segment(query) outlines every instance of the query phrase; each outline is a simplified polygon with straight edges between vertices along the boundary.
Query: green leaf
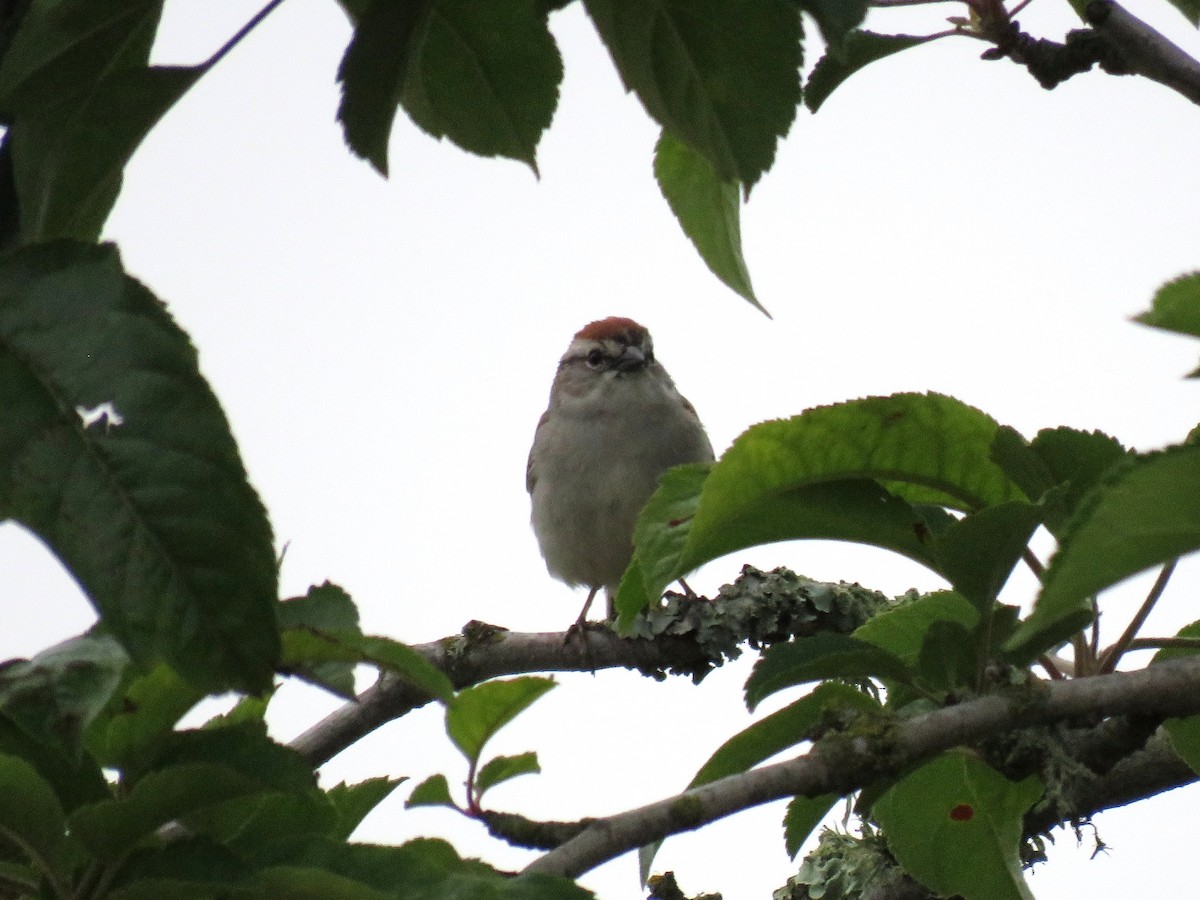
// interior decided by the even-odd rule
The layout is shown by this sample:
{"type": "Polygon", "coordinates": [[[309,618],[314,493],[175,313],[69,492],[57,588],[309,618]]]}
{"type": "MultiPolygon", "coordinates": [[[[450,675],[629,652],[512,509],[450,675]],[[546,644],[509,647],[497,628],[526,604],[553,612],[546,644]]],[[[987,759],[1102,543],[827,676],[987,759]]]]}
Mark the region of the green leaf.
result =
{"type": "Polygon", "coordinates": [[[277,607],[277,618],[280,629],[309,628],[333,631],[348,631],[360,633],[358,610],[349,594],[338,586],[327,581],[318,586],[312,586],[303,597],[296,597],[281,601],[277,607]]]}
{"type": "Polygon", "coordinates": [[[355,24],[354,34],[340,65],[337,76],[343,91],[337,117],[343,128],[346,142],[352,151],[369,162],[385,177],[388,173],[388,141],[404,86],[405,75],[412,51],[413,36],[425,12],[427,3],[401,0],[358,0],[357,15],[351,14],[355,24]]]}
{"type": "Polygon", "coordinates": [[[190,763],[160,769],[145,775],[126,797],[99,802],[78,808],[69,818],[70,833],[94,855],[105,862],[117,860],[160,827],[205,807],[233,798],[262,792],[265,788],[260,781],[234,769],[211,763],[190,763]]]}
{"type": "Polygon", "coordinates": [[[354,631],[300,629],[284,631],[282,667],[350,699],[354,698],[353,665],[346,664],[367,663],[401,677],[436,699],[447,702],[453,694],[453,686],[446,675],[413,648],[388,638],[362,635],[354,631]]]}
{"type": "Polygon", "coordinates": [[[972,602],[981,615],[989,616],[995,600],[1021,557],[1040,521],[1039,509],[1021,501],[1007,501],[966,516],[939,534],[934,547],[939,567],[958,593],[972,602]]]}
{"type": "Polygon", "coordinates": [[[423,806],[443,806],[458,809],[450,794],[446,777],[440,773],[430,777],[415,787],[405,804],[405,809],[423,806]]]}
{"type": "Polygon", "coordinates": [[[619,628],[629,629],[638,611],[662,594],[667,585],[704,563],[739,549],[783,540],[808,538],[853,541],[891,549],[934,568],[923,516],[877,483],[866,480],[819,482],[762,496],[754,508],[734,508],[724,520],[710,521],[702,541],[693,540],[691,517],[664,515],[672,510],[695,509],[698,495],[685,493],[695,487],[689,476],[675,469],[662,477],[658,491],[643,511],[635,528],[636,560],[619,588],[616,604],[620,615],[619,628]]]}
{"type": "Polygon", "coordinates": [[[536,752],[526,752],[513,756],[499,756],[492,759],[481,768],[476,776],[477,799],[482,797],[485,792],[496,785],[521,775],[541,773],[536,752]]]}
{"type": "Polygon", "coordinates": [[[1115,438],[1098,431],[1087,432],[1064,427],[1041,430],[1029,446],[1047,468],[1058,489],[1043,498],[1044,520],[1048,529],[1057,537],[1061,537],[1062,531],[1083,497],[1102,477],[1116,466],[1125,464],[1135,457],[1115,438]]]}
{"type": "Polygon", "coordinates": [[[868,0],[798,0],[798,4],[801,9],[813,16],[817,23],[826,44],[835,48],[840,49],[848,34],[862,23],[866,15],[868,7],[868,0]]]}
{"type": "Polygon", "coordinates": [[[266,869],[259,873],[256,883],[265,897],[285,897],[289,900],[388,900],[395,897],[393,893],[376,890],[356,879],[344,876],[321,868],[301,866],[279,866],[266,869]]]}
{"type": "Polygon", "coordinates": [[[1021,491],[989,457],[998,426],[989,416],[952,398],[936,394],[897,394],[813,409],[791,419],[765,422],[746,431],[710,470],[687,466],[667,473],[639,519],[634,537],[641,584],[624,578],[617,599],[621,628],[628,629],[636,612],[674,580],[707,561],[748,546],[787,539],[816,538],[855,541],[894,550],[937,571],[928,516],[909,504],[938,504],[968,511],[1021,498],[1021,491]]]}
{"type": "Polygon", "coordinates": [[[305,792],[316,788],[316,777],[309,762],[300,752],[276,742],[268,736],[265,722],[247,721],[228,726],[171,732],[162,738],[155,762],[158,767],[196,763],[213,763],[239,772],[258,781],[265,787],[286,792],[305,792]]]}
{"type": "Polygon", "coordinates": [[[999,426],[990,449],[990,457],[1021,490],[1030,501],[1038,501],[1059,482],[1041,457],[1021,434],[1009,426],[999,426]]]}
{"type": "Polygon", "coordinates": [[[839,798],[837,794],[830,793],[815,797],[797,796],[790,801],[784,815],[785,848],[790,858],[794,858],[810,835],[830,811],[839,798]]]}
{"type": "MultiPolygon", "coordinates": [[[[430,839],[418,839],[397,847],[338,842],[329,840],[312,839],[277,845],[277,867],[302,866],[311,870],[327,872],[385,893],[390,897],[402,897],[414,900],[559,900],[586,900],[593,895],[564,878],[540,875],[513,876],[496,870],[477,860],[461,859],[447,842],[430,839]]],[[[301,878],[287,883],[274,882],[269,897],[308,898],[319,900],[343,895],[311,892],[301,878]]],[[[344,895],[356,897],[376,895],[367,893],[344,895]]]]}
{"type": "Polygon", "coordinates": [[[897,657],[911,670],[917,667],[928,631],[935,622],[955,622],[970,630],[979,622],[979,612],[963,596],[951,591],[943,591],[925,595],[913,602],[901,605],[873,617],[853,632],[853,636],[882,648],[897,657]]]}
{"type": "Polygon", "coordinates": [[[327,790],[326,795],[338,814],[337,830],[329,836],[347,841],[363,819],[394,791],[406,778],[390,778],[381,776],[364,780],[355,784],[341,783],[327,790]]]}
{"type": "Polygon", "coordinates": [[[563,70],[558,48],[548,28],[545,14],[534,0],[507,0],[498,4],[473,0],[430,0],[415,33],[401,97],[403,107],[414,122],[434,137],[446,137],[463,149],[485,157],[500,156],[526,162],[536,174],[536,147],[554,115],[563,70]]]}
{"type": "Polygon", "coordinates": [[[101,633],[91,633],[65,641],[40,653],[31,660],[11,661],[0,669],[0,707],[8,717],[36,737],[52,743],[64,743],[68,748],[77,750],[83,733],[104,710],[120,686],[129,665],[129,657],[115,640],[101,633]]]}
{"type": "Polygon", "coordinates": [[[799,68],[802,62],[800,17],[795,5],[787,0],[585,0],[585,7],[606,45],[627,89],[635,92],[653,119],[708,160],[719,180],[753,186],[772,165],[778,140],[788,132],[800,99],[799,68]]]}
{"type": "MultiPolygon", "coordinates": [[[[1190,273],[1165,284],[1156,293],[1150,310],[1134,317],[1137,322],[1165,330],[1194,337],[1200,337],[1200,273],[1190,273]]],[[[1170,0],[1173,4],[1183,12],[1195,26],[1200,19],[1200,0],[1170,0]]],[[[1200,377],[1200,367],[1187,375],[1191,378],[1200,377]]]]}
{"type": "Polygon", "coordinates": [[[193,687],[167,666],[159,665],[146,674],[131,681],[116,707],[109,716],[98,721],[89,736],[89,746],[101,765],[120,769],[127,774],[139,772],[147,766],[157,752],[163,736],[169,733],[182,716],[204,697],[204,692],[193,687]]]}
{"type": "Polygon", "coordinates": [[[15,756],[0,753],[0,797],[4,798],[0,806],[0,833],[5,839],[5,844],[13,844],[40,871],[62,877],[68,873],[60,871],[64,865],[67,848],[65,814],[57,796],[51,787],[28,762],[15,756]]]}
{"type": "Polygon", "coordinates": [[[276,569],[270,528],[260,501],[248,483],[226,418],[198,369],[195,349],[152,293],[123,273],[115,249],[62,242],[11,253],[0,260],[0,409],[0,512],[26,525],[49,545],[81,583],[105,624],[135,660],[148,666],[160,658],[205,690],[239,689],[252,692],[269,688],[280,645],[275,621],[276,569]]]}
{"type": "Polygon", "coordinates": [[[485,743],[501,728],[557,684],[550,678],[528,676],[511,679],[486,682],[466,689],[458,693],[446,707],[446,730],[450,738],[469,760],[478,761],[485,743]]]}
{"type": "Polygon", "coordinates": [[[164,0],[109,0],[101,5],[89,0],[57,0],[27,4],[20,20],[20,26],[0,61],[0,116],[10,119],[84,93],[111,72],[146,65],[158,24],[164,0]]]}
{"type": "Polygon", "coordinates": [[[961,623],[949,621],[933,621],[925,634],[918,663],[918,676],[922,685],[930,691],[942,694],[959,692],[973,687],[979,666],[977,640],[961,623]]]}
{"type": "Polygon", "coordinates": [[[22,242],[27,244],[59,238],[97,239],[119,192],[123,169],[150,130],[206,70],[200,67],[151,67],[114,72],[97,82],[78,103],[68,102],[46,106],[17,117],[10,129],[14,176],[19,204],[22,242]]]}
{"type": "Polygon", "coordinates": [[[745,687],[747,707],[752,710],[765,698],[784,688],[828,678],[863,679],[870,677],[888,678],[903,683],[911,683],[914,674],[899,658],[877,646],[850,636],[831,632],[823,632],[810,637],[770,647],[755,665],[745,687]]]}
{"type": "Polygon", "coordinates": [[[766,312],[756,298],[742,253],[740,223],[741,198],[738,183],[720,179],[705,157],[664,129],[656,146],[654,168],[658,184],[674,215],[708,267],[722,282],[757,308],[766,312]]]}
{"type": "Polygon", "coordinates": [[[853,74],[873,62],[928,41],[928,37],[905,35],[887,35],[864,31],[856,31],[847,34],[835,49],[828,51],[816,65],[809,77],[805,90],[805,103],[814,114],[828,98],[831,93],[853,74]]]}
{"type": "Polygon", "coordinates": [[[774,755],[811,738],[813,730],[828,710],[836,708],[851,708],[865,714],[881,712],[879,704],[869,696],[847,685],[831,682],[819,685],[809,694],[753,724],[728,740],[711,756],[688,785],[689,789],[732,775],[744,772],[774,755]]]}
{"type": "Polygon", "coordinates": [[[1087,598],[1143,570],[1200,548],[1200,446],[1177,447],[1143,456],[1110,472],[1082,500],[1062,536],[1060,547],[1044,574],[1042,591],[1031,613],[1005,647],[1009,652],[1019,653],[1027,646],[1044,640],[1043,634],[1065,620],[1078,620],[1089,607],[1087,598]]]}
{"type": "Polygon", "coordinates": [[[237,892],[253,874],[250,866],[227,848],[218,845],[206,838],[189,837],[174,840],[162,846],[137,851],[121,865],[115,888],[104,896],[113,900],[161,900],[168,897],[172,900],[214,900],[218,898],[245,896],[237,892]]]}
{"type": "Polygon", "coordinates": [[[889,848],[905,871],[927,888],[942,896],[959,895],[966,900],[1033,900],[1022,876],[1019,852],[1024,812],[1042,796],[1042,786],[1035,776],[1018,783],[1010,782],[968,751],[951,751],[930,761],[894,784],[874,805],[872,811],[883,827],[889,848]]]}

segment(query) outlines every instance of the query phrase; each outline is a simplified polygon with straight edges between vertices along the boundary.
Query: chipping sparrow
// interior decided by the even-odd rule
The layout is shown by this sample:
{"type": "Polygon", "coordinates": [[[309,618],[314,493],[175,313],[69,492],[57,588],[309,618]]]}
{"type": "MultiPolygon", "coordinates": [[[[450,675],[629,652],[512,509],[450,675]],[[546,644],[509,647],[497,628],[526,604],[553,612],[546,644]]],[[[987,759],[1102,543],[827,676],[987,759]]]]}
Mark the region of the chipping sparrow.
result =
{"type": "Polygon", "coordinates": [[[630,318],[612,317],[590,323],[576,334],[561,359],[551,388],[549,406],[538,424],[527,464],[527,486],[532,502],[531,521],[550,575],[572,586],[585,585],[591,589],[576,624],[581,625],[598,590],[607,589],[609,618],[613,617],[613,597],[633,554],[632,538],[636,517],[655,489],[662,473],[680,463],[713,461],[713,450],[693,406],[677,391],[669,375],[655,357],[650,332],[630,318]]]}

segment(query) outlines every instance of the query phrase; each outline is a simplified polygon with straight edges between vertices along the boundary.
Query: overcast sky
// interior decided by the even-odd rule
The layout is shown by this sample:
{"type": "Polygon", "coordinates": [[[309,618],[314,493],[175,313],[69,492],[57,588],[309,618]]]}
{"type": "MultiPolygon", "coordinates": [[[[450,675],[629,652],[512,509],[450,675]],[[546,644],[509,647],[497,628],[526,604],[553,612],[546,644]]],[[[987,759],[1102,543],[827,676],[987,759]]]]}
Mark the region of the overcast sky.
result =
{"type": "MultiPolygon", "coordinates": [[[[563,630],[583,599],[547,576],[528,523],[524,459],[559,356],[579,326],[603,315],[629,315],[651,328],[659,356],[704,419],[718,453],[752,423],[863,395],[932,390],[952,394],[1031,436],[1044,427],[1098,428],[1144,450],[1180,439],[1196,422],[1196,344],[1130,323],[1163,281],[1200,265],[1200,109],[1150,82],[1090,74],[1047,93],[1014,64],[978,60],[983,44],[959,38],[916,49],[854,76],[815,117],[804,110],[742,216],[746,259],[770,321],[709,276],[659,196],[650,168],[657,130],[621,85],[578,3],[550,19],[567,65],[559,110],[539,152],[540,180],[519,163],[479,159],[425,136],[401,116],[392,135],[389,182],[347,152],[336,124],[336,67],[351,32],[333,0],[289,0],[173,110],[134,159],[106,236],[119,242],[127,268],[160,295],[200,349],[202,367],[224,404],[286,556],[282,575],[285,597],[329,578],[356,597],[366,630],[417,643],[453,633],[472,617],[521,631],[563,630]]],[[[740,700],[745,663],[692,684],[653,685],[625,672],[571,676],[495,741],[495,753],[538,749],[544,771],[489,794],[495,806],[555,820],[614,812],[677,792],[722,740],[751,722],[740,700]]],[[[1193,885],[1193,788],[1097,819],[1111,852],[1095,860],[1066,833],[1029,882],[1040,898],[1140,896],[1151,865],[1161,894],[1173,874],[1193,885]]],[[[659,858],[688,892],[721,891],[727,900],[764,899],[790,875],[775,804],[667,843],[659,858]]],[[[25,599],[31,619],[9,618],[3,655],[30,654],[87,626],[91,610],[36,542],[9,526],[0,530],[0,592],[25,599]]],[[[770,546],[713,563],[690,583],[702,593],[733,579],[742,564],[785,565],[817,579],[857,581],[890,593],[944,586],[917,565],[872,549],[809,542],[770,546]]],[[[326,781],[445,772],[454,786],[466,774],[431,707],[379,732],[326,767],[326,781]]],[[[490,841],[478,826],[440,810],[403,811],[404,786],[364,824],[360,838],[397,843],[420,834],[445,834],[461,852],[516,868],[531,856],[490,841]]],[[[156,55],[160,62],[196,62],[210,55],[260,4],[170,0],[156,55]]],[[[337,704],[317,691],[294,689],[281,700],[274,729],[287,740],[337,704]]],[[[1148,631],[1164,635],[1198,616],[1187,607],[1199,579],[1186,561],[1148,631]]],[[[601,868],[583,880],[608,900],[639,897],[632,855],[601,868]]],[[[1038,0],[1020,18],[1035,33],[1058,38],[1072,23],[1066,3],[1038,0]]],[[[1163,0],[1128,5],[1199,54],[1200,39],[1163,0]]],[[[1103,604],[1110,640],[1136,607],[1145,579],[1103,604]]],[[[877,29],[939,31],[939,12],[872,20],[877,29]]],[[[1018,575],[1004,599],[1028,604],[1033,584],[1018,575]]]]}

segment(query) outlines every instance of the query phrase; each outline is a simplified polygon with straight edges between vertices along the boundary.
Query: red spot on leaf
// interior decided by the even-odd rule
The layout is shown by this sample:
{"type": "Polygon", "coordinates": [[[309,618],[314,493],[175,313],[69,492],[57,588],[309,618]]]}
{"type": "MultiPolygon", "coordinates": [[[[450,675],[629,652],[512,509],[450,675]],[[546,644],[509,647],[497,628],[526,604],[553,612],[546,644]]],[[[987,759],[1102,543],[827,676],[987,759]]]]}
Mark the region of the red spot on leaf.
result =
{"type": "Polygon", "coordinates": [[[966,822],[972,819],[975,813],[973,806],[966,804],[959,804],[950,811],[950,818],[954,821],[966,822]]]}
{"type": "Polygon", "coordinates": [[[673,528],[683,524],[687,521],[687,518],[681,518],[669,520],[668,525],[669,527],[673,528]]]}

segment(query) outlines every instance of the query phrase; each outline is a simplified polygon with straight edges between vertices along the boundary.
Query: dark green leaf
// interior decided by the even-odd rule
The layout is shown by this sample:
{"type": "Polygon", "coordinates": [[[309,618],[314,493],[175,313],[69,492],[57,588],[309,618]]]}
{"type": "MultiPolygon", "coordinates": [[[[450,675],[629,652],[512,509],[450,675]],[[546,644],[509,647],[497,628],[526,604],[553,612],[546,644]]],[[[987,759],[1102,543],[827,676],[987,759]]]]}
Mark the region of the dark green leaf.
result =
{"type": "Polygon", "coordinates": [[[153,67],[118,71],[98,81],[80,102],[49,105],[16,118],[9,132],[13,156],[13,169],[19,202],[22,242],[27,244],[59,238],[97,239],[119,191],[124,166],[153,126],[205,71],[198,67],[153,67]]]}
{"type": "Polygon", "coordinates": [[[1061,539],[1061,546],[1045,572],[1042,591],[1030,616],[1005,647],[1009,652],[1020,653],[1025,646],[1045,640],[1042,634],[1062,622],[1089,610],[1088,598],[1136,573],[1200,548],[1200,446],[1182,446],[1139,457],[1136,461],[1111,471],[1081,500],[1061,539]]]}
{"type": "Polygon", "coordinates": [[[160,767],[193,763],[214,763],[239,772],[260,782],[263,786],[286,792],[303,792],[316,788],[316,777],[308,760],[298,751],[275,742],[268,736],[265,723],[250,721],[224,727],[171,732],[162,738],[155,762],[160,767]]]}
{"type": "Polygon", "coordinates": [[[0,714],[0,754],[7,754],[21,758],[32,766],[43,780],[50,785],[64,808],[69,811],[83,804],[110,797],[110,787],[102,771],[90,754],[78,752],[78,748],[65,746],[62,741],[35,738],[28,730],[17,725],[5,715],[0,714]]]}
{"type": "Polygon", "coordinates": [[[961,623],[949,621],[933,621],[925,634],[918,664],[918,675],[921,683],[927,690],[941,694],[958,692],[973,686],[979,666],[977,640],[961,623]]]}
{"type": "Polygon", "coordinates": [[[69,818],[70,833],[101,860],[111,861],[130,851],[142,840],[164,825],[205,807],[236,797],[263,792],[264,788],[259,780],[227,767],[210,763],[190,763],[157,770],[143,777],[126,797],[80,807],[69,818]]]}
{"type": "Polygon", "coordinates": [[[485,743],[501,728],[557,684],[550,678],[527,676],[512,679],[486,682],[466,689],[457,694],[446,707],[446,730],[450,738],[469,760],[478,761],[485,743]]]}
{"type": "Polygon", "coordinates": [[[585,7],[608,48],[627,89],[635,91],[649,114],[662,126],[708,159],[719,180],[752,186],[773,163],[777,141],[788,132],[800,99],[799,68],[802,62],[800,15],[791,0],[585,0],[585,7]]]}
{"type": "Polygon", "coordinates": [[[481,797],[488,790],[496,785],[521,775],[541,773],[541,769],[535,752],[527,752],[514,756],[497,756],[481,767],[476,777],[477,798],[481,797]]]}
{"type": "Polygon", "coordinates": [[[830,793],[815,797],[797,796],[790,801],[786,809],[784,818],[785,848],[790,858],[794,858],[808,837],[830,811],[839,798],[837,794],[830,793]]]}
{"type": "Polygon", "coordinates": [[[801,9],[813,16],[817,23],[826,44],[837,50],[849,33],[860,25],[865,17],[868,7],[868,0],[797,0],[801,9]]]}
{"type": "Polygon", "coordinates": [[[1044,517],[1048,530],[1059,536],[1080,500],[1101,477],[1115,466],[1128,462],[1134,457],[1119,441],[1098,431],[1087,432],[1064,427],[1040,431],[1029,446],[1049,471],[1058,488],[1044,499],[1044,517]]]}
{"type": "Polygon", "coordinates": [[[375,890],[357,879],[341,875],[321,868],[300,866],[280,866],[266,869],[260,872],[256,881],[265,897],[285,897],[289,900],[388,900],[397,896],[392,893],[375,890]]]}
{"type": "Polygon", "coordinates": [[[450,794],[446,777],[440,773],[430,777],[418,785],[414,789],[405,804],[405,808],[412,808],[422,806],[444,806],[457,809],[450,794]]]}
{"type": "Polygon", "coordinates": [[[742,252],[740,228],[741,197],[737,182],[720,180],[709,162],[699,153],[664,130],[656,147],[654,168],[657,182],[674,215],[708,267],[723,283],[764,312],[754,293],[742,252]]]}
{"type": "Polygon", "coordinates": [[[267,789],[248,793],[203,806],[191,812],[182,820],[189,832],[206,836],[236,852],[246,861],[256,861],[262,848],[284,839],[333,836],[338,830],[338,815],[332,804],[324,794],[315,788],[306,791],[288,792],[267,789]]]}
{"type": "Polygon", "coordinates": [[[755,665],[745,688],[747,706],[751,709],[768,696],[784,688],[828,678],[861,679],[872,677],[888,678],[903,683],[911,682],[913,674],[898,657],[868,642],[842,634],[824,632],[786,644],[772,645],[755,665]]]}
{"type": "Polygon", "coordinates": [[[927,632],[935,622],[955,622],[970,630],[979,622],[979,612],[964,598],[951,590],[926,594],[913,602],[904,604],[875,616],[853,632],[853,636],[873,644],[895,655],[909,668],[916,669],[927,632]]]}
{"type": "Polygon", "coordinates": [[[280,629],[299,628],[303,627],[336,631],[359,631],[358,610],[349,594],[338,586],[327,581],[320,585],[310,587],[306,595],[282,601],[277,608],[277,618],[280,629]]]}
{"type": "Polygon", "coordinates": [[[382,776],[368,779],[354,784],[341,783],[325,792],[338,815],[338,823],[336,831],[329,836],[334,838],[348,840],[363,819],[394,791],[406,778],[390,778],[382,776]]]}
{"type": "Polygon", "coordinates": [[[875,700],[860,691],[846,685],[832,682],[818,685],[811,693],[748,727],[724,743],[708,760],[688,785],[692,788],[732,775],[744,772],[774,755],[811,738],[814,727],[820,723],[825,712],[835,708],[849,708],[868,714],[879,712],[881,708],[875,700]]]}
{"type": "Polygon", "coordinates": [[[563,72],[561,58],[542,11],[534,0],[507,0],[497,3],[468,0],[429,0],[424,17],[418,22],[401,97],[401,104],[415,123],[436,138],[446,137],[465,150],[486,157],[501,156],[526,162],[536,172],[536,147],[553,116],[563,72]]]}
{"type": "Polygon", "coordinates": [[[84,95],[109,73],[146,65],[164,0],[107,0],[103,4],[90,0],[57,0],[27,4],[20,26],[0,61],[0,114],[12,118],[84,95]]]}
{"type": "Polygon", "coordinates": [[[49,784],[41,778],[31,765],[18,757],[0,754],[0,830],[7,844],[17,844],[39,869],[62,876],[66,874],[60,871],[67,850],[65,814],[57,797],[49,784]]]}
{"type": "Polygon", "coordinates": [[[873,62],[925,42],[930,38],[918,36],[877,34],[866,30],[848,33],[836,48],[827,52],[813,69],[805,88],[805,103],[812,112],[816,112],[834,90],[853,74],[873,62]]]}
{"type": "Polygon", "coordinates": [[[130,660],[117,641],[101,633],[92,633],[68,640],[44,651],[28,661],[12,661],[0,669],[0,707],[8,717],[36,737],[52,743],[60,742],[76,750],[84,732],[106,707],[121,684],[130,660]]]}
{"type": "Polygon", "coordinates": [[[989,615],[996,598],[1022,555],[1039,523],[1040,517],[1038,508],[1019,501],[1007,501],[966,516],[938,536],[934,549],[940,569],[958,592],[972,602],[982,615],[989,615]]]}
{"type": "Polygon", "coordinates": [[[1028,500],[1035,502],[1059,482],[1046,463],[1019,432],[1009,426],[999,426],[990,448],[990,457],[1022,491],[1028,500]]]}
{"type": "MultiPolygon", "coordinates": [[[[298,841],[277,846],[277,865],[281,867],[301,866],[330,873],[407,900],[584,900],[591,894],[564,878],[530,875],[513,878],[511,874],[499,872],[478,861],[460,859],[451,846],[442,840],[418,839],[397,847],[336,842],[327,839],[298,841]]],[[[288,890],[267,895],[273,897],[325,899],[329,895],[307,892],[303,878],[286,882],[288,890]]],[[[374,897],[371,893],[347,895],[374,897]]],[[[281,887],[285,882],[271,882],[281,887]]]]}
{"type": "MultiPolygon", "coordinates": [[[[1135,321],[1154,327],[1200,338],[1200,272],[1180,276],[1160,287],[1153,298],[1151,309],[1134,317],[1135,321]]],[[[1182,0],[1188,3],[1200,10],[1200,3],[1195,0],[1182,0]]]]}
{"type": "Polygon", "coordinates": [[[953,751],[935,758],[896,783],[873,805],[873,813],[883,826],[889,848],[906,872],[940,896],[960,895],[965,900],[1033,900],[1021,874],[1020,846],[1024,812],[1043,795],[1040,782],[1034,777],[1013,784],[968,751],[953,751]]]}
{"type": "Polygon", "coordinates": [[[252,874],[249,866],[234,853],[205,837],[174,840],[162,846],[137,851],[122,864],[116,887],[104,896],[113,900],[213,900],[220,898],[246,896],[237,892],[237,888],[243,886],[252,874]]]}
{"type": "Polygon", "coordinates": [[[342,60],[337,76],[344,93],[336,116],[343,126],[346,142],[355,153],[371,162],[380,173],[386,176],[388,171],[388,141],[403,90],[406,70],[410,59],[413,35],[429,3],[404,0],[361,0],[354,5],[356,25],[353,37],[342,60]]]}
{"type": "Polygon", "coordinates": [[[108,629],[137,661],[148,664],[160,658],[203,689],[261,691],[269,687],[280,645],[275,620],[276,572],[270,527],[258,498],[247,481],[227,420],[198,368],[195,350],[155,297],[123,272],[114,249],[62,242],[13,253],[0,261],[0,409],[0,513],[15,518],[43,538],[83,585],[108,629]]]}

